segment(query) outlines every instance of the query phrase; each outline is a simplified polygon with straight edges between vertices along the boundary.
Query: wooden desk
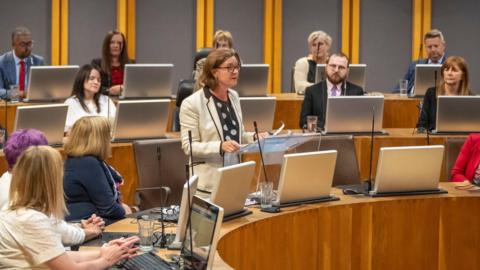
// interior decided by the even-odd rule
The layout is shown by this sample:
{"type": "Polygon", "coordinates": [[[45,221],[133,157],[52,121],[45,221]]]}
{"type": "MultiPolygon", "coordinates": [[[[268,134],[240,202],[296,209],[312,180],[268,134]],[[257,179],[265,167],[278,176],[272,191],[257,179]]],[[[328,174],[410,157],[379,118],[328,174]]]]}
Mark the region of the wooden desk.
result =
{"type": "MultiPolygon", "coordinates": [[[[384,94],[385,99],[384,102],[383,128],[414,128],[418,119],[419,110],[418,107],[421,100],[418,98],[413,98],[401,97],[397,94],[384,94]]],[[[280,121],[284,121],[286,129],[299,129],[299,118],[304,97],[293,93],[284,93],[282,94],[271,94],[270,96],[276,97],[277,101],[274,120],[274,128],[278,128],[280,125],[280,121]]]]}
{"type": "Polygon", "coordinates": [[[218,246],[218,252],[223,260],[235,269],[376,269],[480,269],[480,258],[477,253],[480,247],[480,216],[476,214],[480,209],[480,199],[479,194],[454,189],[452,183],[443,183],[442,187],[448,190],[450,194],[382,198],[352,197],[341,195],[339,190],[335,190],[341,201],[287,208],[279,214],[268,214],[255,210],[254,214],[224,223],[218,246]]]}

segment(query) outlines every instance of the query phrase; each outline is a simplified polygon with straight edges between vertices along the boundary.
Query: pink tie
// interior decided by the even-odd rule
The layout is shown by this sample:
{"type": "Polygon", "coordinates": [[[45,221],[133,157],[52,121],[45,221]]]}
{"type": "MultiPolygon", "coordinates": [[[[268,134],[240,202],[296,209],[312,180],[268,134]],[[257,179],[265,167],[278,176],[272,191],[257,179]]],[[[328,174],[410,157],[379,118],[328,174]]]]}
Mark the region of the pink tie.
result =
{"type": "Polygon", "coordinates": [[[331,95],[333,96],[337,96],[337,90],[338,90],[336,86],[334,85],[331,91],[331,95]]]}

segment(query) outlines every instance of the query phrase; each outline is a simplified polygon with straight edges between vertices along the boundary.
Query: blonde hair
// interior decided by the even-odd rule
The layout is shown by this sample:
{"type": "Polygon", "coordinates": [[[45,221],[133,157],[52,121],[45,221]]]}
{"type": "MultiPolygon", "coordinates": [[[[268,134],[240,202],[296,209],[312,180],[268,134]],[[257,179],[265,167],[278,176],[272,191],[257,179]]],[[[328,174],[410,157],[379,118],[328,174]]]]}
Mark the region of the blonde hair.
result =
{"type": "Polygon", "coordinates": [[[9,193],[10,200],[9,205],[9,209],[14,210],[21,208],[27,208],[34,209],[43,213],[48,216],[52,216],[58,219],[63,219],[67,209],[65,203],[63,185],[63,161],[60,153],[56,150],[49,146],[31,146],[20,156],[12,172],[12,180],[9,193]]]}
{"type": "Polygon", "coordinates": [[[99,116],[87,116],[81,118],[75,122],[64,146],[65,153],[69,156],[77,157],[79,156],[92,155],[97,157],[102,160],[107,159],[110,155],[111,151],[110,142],[110,126],[109,122],[105,117],[99,116]]]}
{"type": "Polygon", "coordinates": [[[307,40],[310,47],[312,45],[315,40],[323,41],[329,47],[331,47],[332,43],[332,38],[326,32],[322,31],[313,31],[309,36],[307,40]]]}
{"type": "Polygon", "coordinates": [[[214,49],[216,49],[220,40],[226,40],[230,49],[231,48],[233,47],[233,38],[230,32],[228,31],[221,30],[217,30],[214,35],[213,39],[213,43],[212,45],[214,49]]]}

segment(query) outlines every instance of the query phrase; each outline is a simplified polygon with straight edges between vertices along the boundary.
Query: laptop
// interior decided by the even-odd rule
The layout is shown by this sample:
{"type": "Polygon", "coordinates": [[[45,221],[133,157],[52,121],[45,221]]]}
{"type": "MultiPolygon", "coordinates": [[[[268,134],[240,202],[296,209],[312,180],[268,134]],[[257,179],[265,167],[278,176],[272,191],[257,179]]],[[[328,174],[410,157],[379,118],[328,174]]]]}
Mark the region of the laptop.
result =
{"type": "Polygon", "coordinates": [[[114,127],[114,132],[113,141],[129,141],[141,139],[146,139],[161,138],[165,137],[166,128],[168,120],[170,100],[164,99],[156,99],[154,100],[139,100],[119,101],[118,106],[116,120],[114,127]]]}
{"type": "Polygon", "coordinates": [[[257,122],[258,132],[271,131],[273,127],[274,117],[275,117],[276,97],[240,97],[240,103],[242,110],[243,124],[246,131],[254,131],[253,121],[257,122]]]}
{"type": "Polygon", "coordinates": [[[383,118],[384,96],[338,96],[336,97],[328,97],[324,131],[323,134],[341,134],[364,133],[372,133],[372,120],[374,120],[374,126],[373,131],[376,133],[382,134],[386,133],[382,130],[383,118]]]}
{"type": "Polygon", "coordinates": [[[50,104],[47,105],[18,106],[15,118],[14,126],[14,130],[33,128],[42,131],[45,135],[50,145],[62,145],[63,143],[64,131],[68,109],[68,105],[64,104],[50,104]]]}
{"type": "Polygon", "coordinates": [[[327,151],[322,151],[292,154],[285,154],[283,164],[281,169],[277,197],[273,204],[276,206],[282,207],[310,203],[314,203],[326,201],[339,200],[330,194],[337,156],[337,150],[329,150],[327,151]]]}
{"type": "Polygon", "coordinates": [[[170,249],[180,249],[185,238],[185,232],[187,225],[189,208],[188,201],[188,195],[190,192],[190,202],[192,201],[193,195],[196,193],[198,180],[198,176],[194,175],[189,179],[188,183],[185,183],[183,190],[179,213],[178,216],[178,220],[176,230],[175,238],[172,243],[167,247],[170,249]],[[190,189],[190,191],[187,190],[190,189]]]}
{"type": "Polygon", "coordinates": [[[436,123],[436,129],[431,133],[465,133],[480,132],[480,96],[438,96],[437,104],[436,123]]]}
{"type": "Polygon", "coordinates": [[[145,253],[131,258],[116,266],[117,269],[171,269],[203,270],[212,268],[223,217],[223,209],[220,207],[210,202],[195,196],[192,199],[191,215],[186,229],[185,240],[182,245],[180,259],[182,267],[180,268],[178,263],[168,262],[159,257],[152,252],[145,253]]]}
{"type": "Polygon", "coordinates": [[[173,70],[174,66],[173,64],[125,64],[124,82],[125,88],[120,98],[132,99],[139,98],[145,99],[150,98],[171,98],[172,93],[173,70]]]}
{"type": "Polygon", "coordinates": [[[446,191],[438,188],[438,183],[440,178],[443,158],[444,154],[444,145],[434,145],[432,146],[418,146],[396,147],[382,147],[380,150],[375,181],[373,188],[369,193],[370,196],[385,196],[408,195],[446,193],[446,191]]]}
{"type": "Polygon", "coordinates": [[[417,64],[415,68],[415,77],[414,86],[410,93],[410,97],[418,97],[424,96],[428,88],[434,87],[434,86],[439,84],[441,80],[441,64],[417,64]],[[435,84],[435,72],[437,75],[437,83],[435,84]]]}
{"type": "Polygon", "coordinates": [[[25,102],[42,101],[42,102],[63,101],[71,95],[72,89],[76,75],[80,67],[76,65],[70,65],[68,66],[31,66],[29,74],[28,85],[25,102]]]}
{"type": "MultiPolygon", "coordinates": [[[[366,80],[366,71],[367,65],[365,64],[350,64],[349,67],[349,71],[347,79],[350,82],[361,87],[365,90],[366,80]]],[[[321,81],[326,79],[326,73],[325,68],[326,64],[317,64],[316,73],[315,83],[317,83],[321,81]]]]}
{"type": "Polygon", "coordinates": [[[210,201],[224,209],[224,216],[223,221],[226,221],[253,213],[245,208],[244,205],[250,190],[251,183],[254,176],[255,166],[257,164],[253,161],[220,168],[218,170],[216,182],[211,195],[210,201]]]}
{"type": "Polygon", "coordinates": [[[237,86],[235,88],[240,97],[251,96],[266,96],[267,94],[268,79],[269,71],[269,64],[242,64],[237,86]]]}

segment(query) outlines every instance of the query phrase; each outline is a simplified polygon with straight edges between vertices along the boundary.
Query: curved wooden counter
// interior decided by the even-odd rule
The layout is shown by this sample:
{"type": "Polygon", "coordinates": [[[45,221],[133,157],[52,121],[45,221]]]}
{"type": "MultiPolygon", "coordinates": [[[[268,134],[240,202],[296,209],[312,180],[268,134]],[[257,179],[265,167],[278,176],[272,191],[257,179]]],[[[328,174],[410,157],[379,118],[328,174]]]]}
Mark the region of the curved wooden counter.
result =
{"type": "Polygon", "coordinates": [[[218,252],[222,259],[235,269],[429,269],[480,269],[480,259],[477,252],[480,247],[480,216],[476,214],[480,211],[480,192],[472,192],[456,190],[452,183],[442,183],[442,187],[448,190],[450,194],[440,195],[412,196],[381,198],[369,198],[361,196],[342,196],[339,190],[333,190],[341,199],[340,201],[287,208],[278,214],[268,214],[256,210],[253,215],[222,224],[222,235],[218,245],[218,252]]]}

